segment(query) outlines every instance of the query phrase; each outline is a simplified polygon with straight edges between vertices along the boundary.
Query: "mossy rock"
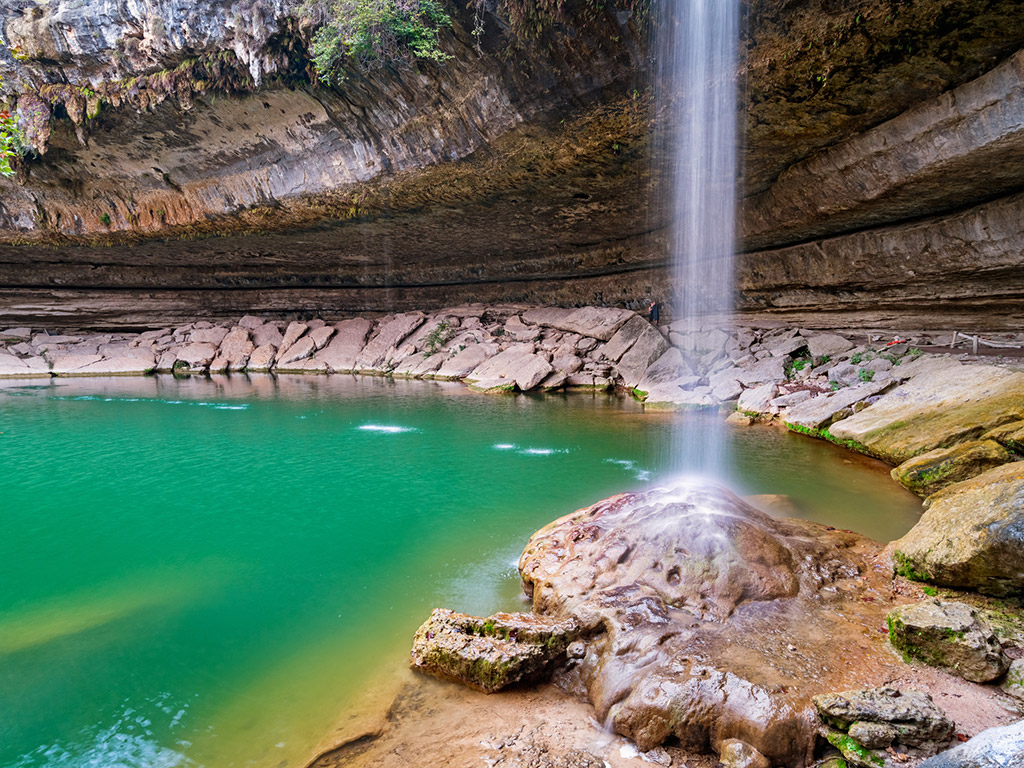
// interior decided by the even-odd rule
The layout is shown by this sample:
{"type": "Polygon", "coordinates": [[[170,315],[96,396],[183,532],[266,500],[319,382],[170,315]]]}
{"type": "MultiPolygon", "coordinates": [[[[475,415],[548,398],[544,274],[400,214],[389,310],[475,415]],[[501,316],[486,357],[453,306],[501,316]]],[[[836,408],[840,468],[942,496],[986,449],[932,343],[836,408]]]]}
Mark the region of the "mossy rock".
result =
{"type": "Polygon", "coordinates": [[[930,451],[908,460],[891,471],[892,477],[917,495],[926,497],[955,483],[963,481],[1013,460],[1011,454],[999,443],[992,439],[968,442],[949,448],[930,451]]]}
{"type": "Polygon", "coordinates": [[[945,669],[950,672],[973,682],[988,682],[1002,675],[1009,665],[991,626],[972,608],[964,603],[936,600],[901,607],[891,612],[888,617],[890,643],[909,661],[914,660],[945,669]]]}

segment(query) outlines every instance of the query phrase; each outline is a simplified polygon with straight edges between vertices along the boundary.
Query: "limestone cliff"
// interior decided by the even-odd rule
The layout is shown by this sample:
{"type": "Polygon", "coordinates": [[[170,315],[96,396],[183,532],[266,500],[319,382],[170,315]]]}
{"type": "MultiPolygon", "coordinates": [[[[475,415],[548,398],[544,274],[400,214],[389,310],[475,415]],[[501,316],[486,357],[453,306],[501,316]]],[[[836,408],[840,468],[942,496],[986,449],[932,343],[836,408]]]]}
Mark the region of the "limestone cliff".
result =
{"type": "MultiPolygon", "coordinates": [[[[0,318],[37,321],[68,314],[87,324],[146,324],[166,317],[233,316],[245,311],[330,312],[437,306],[467,300],[629,304],[664,295],[663,214],[656,202],[659,177],[646,140],[652,123],[645,24],[621,8],[573,17],[534,40],[511,41],[501,15],[487,2],[481,41],[472,36],[474,10],[461,2],[453,6],[454,27],[442,39],[449,63],[350,70],[342,85],[326,88],[312,77],[307,46],[312,28],[293,0],[118,2],[2,0],[3,34],[11,49],[0,49],[0,75],[38,153],[22,162],[18,177],[0,188],[0,318]]],[[[1020,49],[1024,42],[1024,7],[1014,0],[866,0],[853,6],[828,0],[747,0],[745,44],[745,195],[740,227],[749,251],[740,266],[740,307],[798,318],[827,309],[834,324],[889,322],[944,323],[951,308],[970,325],[1004,325],[1024,315],[1017,278],[1024,244],[1012,221],[1021,214],[1024,161],[1020,49]]]]}

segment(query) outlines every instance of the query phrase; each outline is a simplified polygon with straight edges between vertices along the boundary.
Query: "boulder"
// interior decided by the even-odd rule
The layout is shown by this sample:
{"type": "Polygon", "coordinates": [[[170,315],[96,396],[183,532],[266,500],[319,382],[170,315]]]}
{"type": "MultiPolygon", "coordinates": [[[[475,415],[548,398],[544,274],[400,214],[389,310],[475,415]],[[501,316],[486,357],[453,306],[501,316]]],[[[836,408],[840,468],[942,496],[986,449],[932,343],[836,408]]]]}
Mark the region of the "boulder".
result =
{"type": "Polygon", "coordinates": [[[903,537],[895,542],[894,555],[898,570],[907,577],[930,581],[945,586],[971,588],[994,596],[1024,591],[1024,461],[1017,461],[988,471],[969,480],[952,485],[929,497],[926,510],[920,521],[903,537]]]}
{"type": "Polygon", "coordinates": [[[251,330],[252,340],[256,347],[260,347],[268,345],[272,345],[276,348],[280,348],[284,338],[276,324],[270,323],[266,323],[251,330]]]}
{"type": "Polygon", "coordinates": [[[968,741],[921,763],[917,768],[1019,768],[1024,762],[1024,719],[1010,725],[987,729],[968,741]]]}
{"type": "MultiPolygon", "coordinates": [[[[301,338],[288,348],[278,352],[277,359],[276,368],[282,370],[287,369],[289,365],[299,361],[304,360],[312,355],[316,350],[315,341],[311,336],[307,335],[301,338]]],[[[325,361],[320,361],[326,367],[325,361]]]]}
{"type": "Polygon", "coordinates": [[[645,319],[639,316],[634,316],[622,325],[610,339],[607,343],[600,347],[600,358],[616,362],[628,351],[642,334],[651,326],[645,319]]]}
{"type": "Polygon", "coordinates": [[[515,382],[520,391],[526,392],[535,388],[551,374],[554,370],[544,354],[535,354],[523,360],[515,374],[515,382]]]}
{"type": "Polygon", "coordinates": [[[190,337],[190,341],[194,343],[207,343],[218,347],[228,333],[228,329],[220,327],[212,327],[210,328],[196,329],[191,332],[190,337]]]}
{"type": "Polygon", "coordinates": [[[686,363],[679,349],[671,347],[646,370],[634,389],[646,394],[660,385],[673,384],[684,378],[693,385],[698,382],[692,375],[692,371],[686,363]]]}
{"type": "Polygon", "coordinates": [[[227,333],[220,345],[217,355],[210,366],[210,371],[237,370],[244,369],[255,347],[249,337],[249,331],[241,326],[236,326],[227,333]]]}
{"type": "Polygon", "coordinates": [[[712,395],[718,402],[726,402],[736,400],[742,395],[743,389],[738,380],[731,378],[727,378],[723,380],[712,389],[712,395]]]}
{"type": "Polygon", "coordinates": [[[582,359],[578,356],[574,354],[565,354],[554,357],[551,362],[552,368],[556,371],[569,375],[575,373],[581,369],[584,364],[582,359]]]}
{"type": "Polygon", "coordinates": [[[743,386],[749,387],[770,382],[777,382],[785,380],[785,363],[783,358],[769,356],[746,366],[741,366],[736,378],[743,386]]]}
{"type": "Polygon", "coordinates": [[[350,372],[355,369],[357,360],[365,345],[366,339],[372,327],[372,323],[368,320],[361,318],[352,318],[338,323],[334,326],[335,334],[328,344],[315,355],[315,359],[326,364],[330,370],[337,372],[350,372]]]}
{"type": "Polygon", "coordinates": [[[297,322],[290,322],[286,329],[282,339],[278,345],[278,363],[282,357],[306,332],[309,328],[305,323],[297,322]]]}
{"type": "MultiPolygon", "coordinates": [[[[310,330],[308,335],[314,344],[315,350],[319,351],[325,347],[330,339],[334,334],[336,329],[332,326],[324,324],[310,330]]],[[[321,323],[324,321],[317,321],[321,323]]]]}
{"type": "Polygon", "coordinates": [[[811,356],[816,360],[825,357],[833,358],[841,354],[854,348],[854,344],[845,338],[836,334],[825,334],[812,334],[807,340],[807,345],[811,356]]]}
{"type": "Polygon", "coordinates": [[[152,371],[156,365],[156,359],[151,354],[147,357],[137,355],[108,358],[78,368],[67,375],[82,376],[144,375],[152,371]]]}
{"type": "Polygon", "coordinates": [[[540,337],[541,331],[538,326],[525,324],[520,317],[517,315],[508,319],[503,328],[503,334],[516,341],[521,342],[531,342],[535,341],[540,337]]]}
{"type": "Polygon", "coordinates": [[[55,375],[62,376],[73,374],[76,370],[101,361],[102,357],[97,354],[80,354],[70,353],[69,354],[54,356],[51,372],[55,375]]]}
{"type": "Polygon", "coordinates": [[[990,625],[977,615],[975,610],[963,603],[937,600],[900,607],[888,615],[889,639],[893,646],[906,656],[943,669],[973,682],[988,682],[1002,675],[1010,666],[990,625]]]}
{"type": "Polygon", "coordinates": [[[768,412],[770,403],[778,394],[778,387],[774,382],[770,382],[751,389],[745,390],[740,396],[737,405],[737,409],[744,412],[758,414],[763,414],[768,412]]]}
{"type": "Polygon", "coordinates": [[[217,350],[212,344],[204,343],[195,343],[185,345],[176,351],[176,360],[175,367],[179,363],[184,363],[192,370],[205,370],[216,356],[217,350]]]}
{"type": "Polygon", "coordinates": [[[388,356],[406,337],[425,322],[425,316],[420,313],[406,313],[397,315],[392,319],[382,322],[376,333],[369,341],[357,357],[355,369],[360,370],[373,370],[380,369],[387,361],[388,356]]]}
{"type": "Polygon", "coordinates": [[[244,315],[238,322],[238,326],[247,330],[254,330],[264,324],[263,320],[257,317],[250,315],[244,315]]]}
{"type": "Polygon", "coordinates": [[[15,328],[10,328],[0,331],[0,340],[29,340],[32,336],[32,332],[30,328],[24,327],[17,327],[15,328]]]}
{"type": "Polygon", "coordinates": [[[499,613],[485,619],[458,613],[445,609],[435,609],[429,618],[415,633],[411,655],[411,665],[416,670],[460,682],[487,693],[494,692],[518,681],[535,679],[549,669],[554,661],[564,656],[567,645],[578,635],[578,626],[573,620],[557,621],[527,614],[499,613]]]}
{"type": "Polygon", "coordinates": [[[603,341],[609,341],[619,329],[632,318],[636,316],[634,312],[623,309],[591,306],[570,310],[555,308],[541,308],[528,310],[521,315],[524,322],[594,338],[603,341]]]}
{"type": "Polygon", "coordinates": [[[1004,680],[1001,687],[1004,693],[1024,702],[1024,658],[1011,660],[1004,680]]]}
{"type": "Polygon", "coordinates": [[[465,376],[468,381],[479,381],[491,379],[505,379],[514,382],[521,368],[527,365],[535,355],[536,347],[531,342],[511,345],[499,353],[485,360],[470,373],[465,376]]]}
{"type": "Polygon", "coordinates": [[[276,348],[271,344],[266,344],[257,347],[250,356],[246,368],[247,371],[254,372],[269,372],[276,353],[276,348]]]}
{"type": "Polygon", "coordinates": [[[489,394],[513,394],[516,388],[515,381],[511,379],[499,378],[492,378],[473,381],[467,380],[467,385],[471,391],[489,394]]]}
{"type": "Polygon", "coordinates": [[[925,755],[934,754],[947,746],[954,733],[954,725],[934,703],[927,693],[910,690],[903,691],[890,687],[815,695],[812,699],[814,706],[825,725],[825,735],[828,741],[838,748],[845,758],[853,764],[873,768],[887,764],[887,750],[894,747],[912,747],[925,755]]]}
{"type": "Polygon", "coordinates": [[[669,350],[669,345],[658,330],[641,318],[633,318],[640,319],[644,326],[637,337],[629,348],[619,359],[615,367],[625,387],[630,388],[636,387],[650,366],[669,350]]]}
{"type": "Polygon", "coordinates": [[[913,492],[924,498],[950,485],[970,478],[1013,460],[1007,450],[995,440],[969,441],[950,448],[942,448],[927,452],[906,461],[891,471],[892,477],[913,492]]]}
{"type": "Polygon", "coordinates": [[[853,440],[867,447],[875,455],[897,464],[930,450],[976,439],[993,428],[1012,421],[1024,420],[1024,374],[986,365],[964,365],[955,360],[939,358],[927,362],[906,363],[900,366],[901,375],[911,374],[909,380],[860,412],[832,426],[831,432],[836,438],[853,440]]]}
{"type": "Polygon", "coordinates": [[[770,768],[770,764],[767,758],[747,743],[737,739],[727,739],[719,746],[719,759],[724,768],[770,768]]]}

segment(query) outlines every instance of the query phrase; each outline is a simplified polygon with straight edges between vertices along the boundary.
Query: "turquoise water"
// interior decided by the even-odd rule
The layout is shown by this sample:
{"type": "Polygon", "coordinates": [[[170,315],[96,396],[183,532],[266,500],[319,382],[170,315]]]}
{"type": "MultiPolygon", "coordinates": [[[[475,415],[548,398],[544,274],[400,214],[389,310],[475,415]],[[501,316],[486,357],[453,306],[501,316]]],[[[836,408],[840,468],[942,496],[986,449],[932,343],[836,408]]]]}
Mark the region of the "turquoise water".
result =
{"type": "MultiPolygon", "coordinates": [[[[514,562],[530,534],[550,520],[606,496],[656,481],[665,465],[674,420],[699,431],[706,417],[642,413],[636,404],[607,396],[490,397],[471,393],[460,385],[365,378],[300,376],[177,380],[172,378],[59,380],[52,384],[0,383],[0,766],[128,767],[302,765],[351,698],[403,662],[412,632],[436,604],[481,614],[521,607],[514,562]]],[[[886,539],[900,535],[917,519],[917,501],[889,480],[881,466],[825,444],[765,427],[732,431],[734,473],[748,494],[788,494],[807,516],[886,539]]]]}

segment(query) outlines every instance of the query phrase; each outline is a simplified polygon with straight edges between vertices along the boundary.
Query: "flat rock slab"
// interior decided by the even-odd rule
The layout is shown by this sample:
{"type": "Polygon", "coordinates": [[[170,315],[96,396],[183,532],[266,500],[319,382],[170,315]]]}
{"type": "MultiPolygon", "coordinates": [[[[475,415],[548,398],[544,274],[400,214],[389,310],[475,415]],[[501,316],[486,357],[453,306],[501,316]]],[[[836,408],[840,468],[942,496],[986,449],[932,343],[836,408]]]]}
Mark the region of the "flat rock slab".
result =
{"type": "Polygon", "coordinates": [[[788,409],[786,416],[786,424],[812,430],[829,429],[830,434],[837,436],[833,426],[834,421],[850,415],[857,404],[884,391],[891,384],[882,382],[866,382],[814,397],[801,403],[793,405],[788,409]]]}
{"type": "Polygon", "coordinates": [[[64,375],[83,376],[113,376],[144,375],[152,371],[156,365],[155,359],[151,355],[148,359],[140,356],[125,356],[106,359],[78,368],[64,375]]]}
{"type": "Polygon", "coordinates": [[[36,358],[41,364],[30,365],[28,362],[9,354],[4,353],[0,353],[0,378],[46,377],[52,375],[47,364],[40,358],[36,358]]]}
{"type": "Polygon", "coordinates": [[[444,361],[440,368],[436,372],[436,378],[450,380],[460,379],[469,375],[489,358],[498,352],[497,345],[476,343],[467,345],[451,357],[444,361]]]}
{"type": "Polygon", "coordinates": [[[993,428],[1009,422],[1024,419],[1024,374],[990,366],[966,366],[955,360],[940,359],[906,364],[912,371],[921,371],[866,409],[833,425],[830,430],[835,437],[855,441],[867,447],[870,452],[896,465],[924,452],[977,438],[993,428]]]}
{"type": "Polygon", "coordinates": [[[899,571],[905,576],[946,586],[969,588],[997,596],[1024,591],[1024,461],[1017,461],[988,471],[971,479],[948,487],[928,498],[926,510],[920,521],[903,537],[895,543],[894,557],[899,571]]]}
{"type": "Polygon", "coordinates": [[[378,329],[376,335],[371,338],[357,358],[357,370],[373,370],[378,369],[385,364],[388,353],[395,348],[411,333],[425,321],[425,315],[418,313],[399,314],[392,319],[383,323],[378,329]]]}
{"type": "Polygon", "coordinates": [[[639,319],[644,325],[634,342],[618,361],[616,368],[624,386],[628,388],[633,388],[637,386],[649,368],[669,350],[669,344],[657,329],[638,316],[633,319],[639,319]]]}
{"type": "Polygon", "coordinates": [[[889,614],[888,619],[890,641],[895,648],[909,657],[943,669],[973,682],[983,683],[996,679],[1007,670],[1009,663],[990,625],[978,616],[977,612],[968,605],[954,601],[931,600],[898,608],[889,614]]]}

